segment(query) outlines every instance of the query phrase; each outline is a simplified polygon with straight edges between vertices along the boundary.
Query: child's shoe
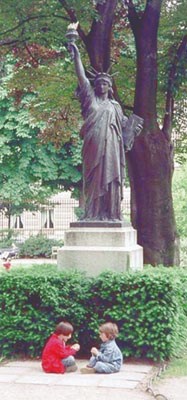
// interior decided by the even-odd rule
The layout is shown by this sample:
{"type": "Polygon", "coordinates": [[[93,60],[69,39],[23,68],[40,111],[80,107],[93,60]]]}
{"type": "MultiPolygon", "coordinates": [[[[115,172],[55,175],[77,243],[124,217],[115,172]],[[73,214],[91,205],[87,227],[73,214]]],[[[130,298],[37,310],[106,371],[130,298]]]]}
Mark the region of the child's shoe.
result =
{"type": "Polygon", "coordinates": [[[96,373],[96,370],[94,368],[90,367],[86,366],[88,367],[84,367],[80,369],[81,373],[84,374],[92,374],[96,373]]]}
{"type": "Polygon", "coordinates": [[[78,368],[76,364],[74,364],[74,365],[66,367],[66,372],[75,372],[78,368]]]}

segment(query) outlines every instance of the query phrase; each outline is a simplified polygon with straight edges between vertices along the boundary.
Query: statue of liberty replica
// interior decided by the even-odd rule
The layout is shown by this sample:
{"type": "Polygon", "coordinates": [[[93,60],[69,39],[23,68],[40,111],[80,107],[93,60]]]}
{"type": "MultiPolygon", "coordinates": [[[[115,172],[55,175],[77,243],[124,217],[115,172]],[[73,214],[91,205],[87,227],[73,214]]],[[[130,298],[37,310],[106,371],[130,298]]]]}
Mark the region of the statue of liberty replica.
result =
{"type": "Polygon", "coordinates": [[[82,158],[83,160],[83,191],[85,202],[85,207],[83,221],[122,221],[121,208],[121,201],[123,198],[123,194],[125,163],[125,152],[131,149],[133,145],[135,136],[141,131],[142,127],[141,123],[142,119],[134,115],[129,120],[123,113],[120,104],[113,99],[112,76],[106,72],[90,72],[93,86],[86,75],[78,48],[75,43],[75,39],[78,34],[76,30],[78,23],[69,25],[66,36],[69,42],[68,47],[75,65],[75,69],[78,80],[78,97],[80,101],[84,122],[80,132],[80,135],[83,140],[82,158]]]}
{"type": "Polygon", "coordinates": [[[70,223],[70,229],[64,233],[64,246],[59,250],[57,258],[59,268],[68,269],[77,269],[85,272],[92,276],[100,274],[103,270],[113,270],[121,272],[143,268],[143,248],[137,244],[136,233],[129,222],[123,221],[121,210],[121,202],[123,195],[125,164],[125,152],[131,150],[135,137],[141,132],[143,120],[139,117],[133,114],[128,118],[124,116],[120,104],[113,99],[112,78],[108,71],[104,72],[92,70],[90,75],[92,79],[88,79],[83,66],[79,50],[74,41],[78,37],[77,24],[70,24],[66,36],[68,40],[68,48],[74,63],[78,84],[77,94],[81,105],[83,124],[79,134],[83,140],[82,156],[83,162],[83,183],[84,205],[84,214],[80,221],[70,223]]]}

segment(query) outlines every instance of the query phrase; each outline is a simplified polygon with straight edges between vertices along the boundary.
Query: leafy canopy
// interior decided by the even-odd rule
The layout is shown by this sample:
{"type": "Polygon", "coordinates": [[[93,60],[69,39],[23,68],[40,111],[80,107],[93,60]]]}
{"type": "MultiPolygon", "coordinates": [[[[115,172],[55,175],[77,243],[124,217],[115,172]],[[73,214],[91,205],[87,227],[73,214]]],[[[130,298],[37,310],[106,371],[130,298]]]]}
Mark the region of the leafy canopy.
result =
{"type": "Polygon", "coordinates": [[[11,206],[11,213],[16,213],[20,208],[30,209],[34,207],[39,203],[43,202],[52,192],[61,188],[72,189],[73,185],[79,186],[81,175],[77,167],[80,163],[80,143],[77,132],[73,134],[72,142],[63,147],[57,147],[50,141],[44,142],[40,134],[41,122],[35,123],[30,116],[27,105],[32,102],[33,94],[25,94],[19,103],[19,108],[15,103],[15,99],[8,96],[6,85],[8,78],[8,70],[11,76],[11,64],[7,65],[7,73],[4,80],[2,78],[2,85],[0,91],[0,190],[1,205],[10,212],[11,206]]]}

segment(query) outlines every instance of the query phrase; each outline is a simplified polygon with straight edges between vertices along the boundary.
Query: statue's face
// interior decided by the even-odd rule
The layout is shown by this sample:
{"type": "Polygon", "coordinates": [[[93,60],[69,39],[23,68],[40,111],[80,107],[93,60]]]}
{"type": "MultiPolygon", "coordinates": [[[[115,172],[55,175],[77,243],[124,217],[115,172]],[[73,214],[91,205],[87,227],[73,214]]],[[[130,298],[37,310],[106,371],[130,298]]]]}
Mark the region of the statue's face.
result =
{"type": "Polygon", "coordinates": [[[100,95],[108,93],[109,89],[109,84],[106,80],[102,79],[98,79],[97,81],[96,79],[95,86],[95,91],[97,95],[100,95]]]}

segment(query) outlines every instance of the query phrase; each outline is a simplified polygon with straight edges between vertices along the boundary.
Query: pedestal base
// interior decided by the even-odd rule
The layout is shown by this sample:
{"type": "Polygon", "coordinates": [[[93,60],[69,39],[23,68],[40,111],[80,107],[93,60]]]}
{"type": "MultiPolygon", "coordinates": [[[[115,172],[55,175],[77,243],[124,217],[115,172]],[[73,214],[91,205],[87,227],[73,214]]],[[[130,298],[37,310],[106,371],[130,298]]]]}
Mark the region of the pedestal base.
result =
{"type": "Polygon", "coordinates": [[[128,227],[126,226],[131,227],[131,225],[128,221],[122,220],[124,221],[118,220],[97,220],[93,221],[85,220],[79,220],[81,221],[71,222],[70,225],[70,229],[71,227],[78,228],[84,228],[82,227],[91,228],[104,228],[102,227],[109,228],[117,228],[128,227]]]}
{"type": "Polygon", "coordinates": [[[139,270],[143,269],[143,248],[137,244],[137,239],[136,232],[130,225],[125,227],[72,227],[65,232],[65,239],[64,246],[58,251],[57,262],[59,269],[75,269],[86,272],[90,276],[96,276],[105,270],[110,270],[120,272],[132,270],[139,270]]]}

